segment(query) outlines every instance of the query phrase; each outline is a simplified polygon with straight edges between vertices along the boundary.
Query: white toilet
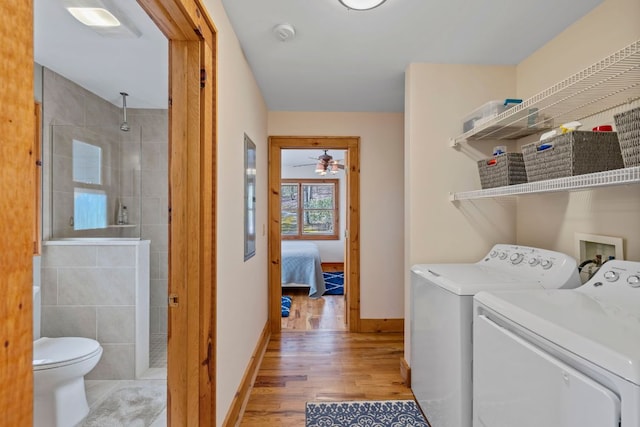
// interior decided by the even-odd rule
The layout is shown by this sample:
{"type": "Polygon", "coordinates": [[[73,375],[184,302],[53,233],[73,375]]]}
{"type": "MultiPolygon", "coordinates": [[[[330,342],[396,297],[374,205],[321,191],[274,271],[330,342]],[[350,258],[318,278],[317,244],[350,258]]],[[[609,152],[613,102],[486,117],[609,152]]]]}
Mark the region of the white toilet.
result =
{"type": "Polygon", "coordinates": [[[79,423],[89,412],[84,383],[84,376],[96,366],[102,354],[103,350],[99,343],[92,339],[76,337],[48,338],[40,338],[40,288],[34,285],[33,292],[34,333],[33,352],[34,398],[34,427],[72,427],[79,423]]]}

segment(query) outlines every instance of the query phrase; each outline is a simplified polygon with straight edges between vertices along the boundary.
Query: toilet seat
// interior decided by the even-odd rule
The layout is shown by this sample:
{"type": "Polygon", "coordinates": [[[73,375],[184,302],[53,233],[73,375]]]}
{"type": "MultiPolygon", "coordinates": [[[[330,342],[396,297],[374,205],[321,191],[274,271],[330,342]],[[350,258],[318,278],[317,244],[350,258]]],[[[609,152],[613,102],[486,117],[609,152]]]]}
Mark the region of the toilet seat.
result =
{"type": "Polygon", "coordinates": [[[51,369],[74,364],[93,357],[102,352],[100,344],[95,340],[87,338],[75,337],[68,337],[54,338],[42,337],[33,342],[33,370],[35,371],[51,369]]]}

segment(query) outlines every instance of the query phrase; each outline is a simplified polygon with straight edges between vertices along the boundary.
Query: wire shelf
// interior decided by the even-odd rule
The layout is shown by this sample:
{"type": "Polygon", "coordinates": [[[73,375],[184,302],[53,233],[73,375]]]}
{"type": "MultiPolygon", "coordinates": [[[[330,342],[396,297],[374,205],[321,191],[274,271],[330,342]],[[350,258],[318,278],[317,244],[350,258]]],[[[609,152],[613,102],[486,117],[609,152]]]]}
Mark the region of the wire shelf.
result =
{"type": "Polygon", "coordinates": [[[574,176],[534,182],[530,183],[479,190],[454,193],[449,194],[451,201],[498,197],[553,192],[588,189],[599,187],[640,183],[640,166],[634,167],[574,176]]]}
{"type": "Polygon", "coordinates": [[[527,127],[527,124],[534,114],[543,115],[548,123],[560,124],[565,122],[582,119],[633,101],[640,98],[640,41],[636,41],[623,49],[579,72],[498,115],[493,119],[455,138],[454,145],[462,141],[488,139],[494,140],[519,138],[548,129],[550,126],[527,127]]]}

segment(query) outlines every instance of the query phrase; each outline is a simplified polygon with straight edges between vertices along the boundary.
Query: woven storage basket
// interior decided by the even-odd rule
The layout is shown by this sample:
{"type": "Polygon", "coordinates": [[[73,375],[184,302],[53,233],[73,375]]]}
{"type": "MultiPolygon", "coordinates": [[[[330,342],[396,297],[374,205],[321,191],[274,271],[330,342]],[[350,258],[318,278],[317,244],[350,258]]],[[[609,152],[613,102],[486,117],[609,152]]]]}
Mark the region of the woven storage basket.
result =
{"type": "Polygon", "coordinates": [[[573,131],[546,140],[542,143],[538,142],[524,145],[522,149],[527,175],[529,182],[579,175],[609,170],[624,168],[617,136],[615,132],[599,132],[573,131]],[[545,145],[551,145],[551,148],[541,150],[545,145]]]}
{"type": "Polygon", "coordinates": [[[504,153],[488,159],[484,159],[477,162],[480,176],[482,189],[511,185],[516,184],[527,183],[527,177],[522,153],[504,153]]]}
{"type": "Polygon", "coordinates": [[[624,167],[640,166],[640,106],[631,110],[617,114],[614,117],[624,165],[624,167]]]}

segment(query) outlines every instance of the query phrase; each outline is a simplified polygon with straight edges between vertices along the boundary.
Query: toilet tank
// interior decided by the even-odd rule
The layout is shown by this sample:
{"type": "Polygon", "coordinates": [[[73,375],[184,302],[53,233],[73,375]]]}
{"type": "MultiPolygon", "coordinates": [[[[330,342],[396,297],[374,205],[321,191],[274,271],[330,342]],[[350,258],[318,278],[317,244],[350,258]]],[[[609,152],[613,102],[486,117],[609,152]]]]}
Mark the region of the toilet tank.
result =
{"type": "Polygon", "coordinates": [[[33,340],[40,338],[41,309],[41,303],[40,286],[33,286],[33,340]]]}

